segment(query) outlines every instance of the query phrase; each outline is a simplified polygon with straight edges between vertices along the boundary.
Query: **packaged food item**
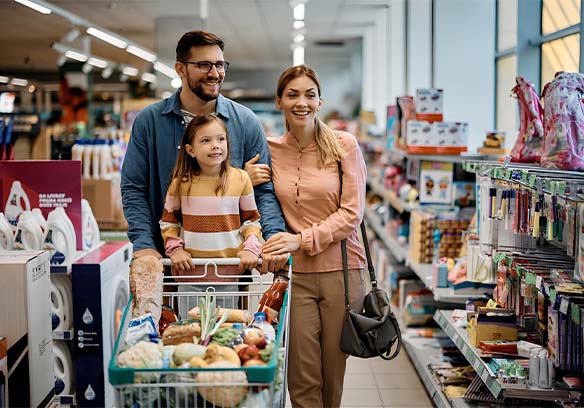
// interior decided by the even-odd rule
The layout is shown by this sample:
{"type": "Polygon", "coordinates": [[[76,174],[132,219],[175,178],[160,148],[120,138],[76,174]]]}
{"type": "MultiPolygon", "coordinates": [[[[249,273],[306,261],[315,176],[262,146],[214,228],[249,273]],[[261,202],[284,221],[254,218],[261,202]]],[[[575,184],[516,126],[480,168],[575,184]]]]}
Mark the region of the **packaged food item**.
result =
{"type": "Polygon", "coordinates": [[[148,312],[148,314],[139,317],[130,321],[127,332],[125,341],[127,345],[132,345],[136,344],[139,340],[145,340],[145,337],[158,343],[158,333],[152,316],[148,312]]]}
{"type": "Polygon", "coordinates": [[[265,291],[260,301],[257,312],[265,312],[268,323],[271,323],[277,321],[279,313],[283,303],[285,293],[287,289],[289,279],[282,275],[276,275],[276,276],[270,288],[265,291]]]}
{"type": "Polygon", "coordinates": [[[162,306],[162,310],[161,317],[159,323],[159,330],[160,336],[162,336],[165,330],[169,325],[178,321],[178,318],[174,312],[169,306],[165,305],[162,306]]]}
{"type": "Polygon", "coordinates": [[[157,327],[161,316],[162,310],[163,270],[163,266],[159,259],[153,256],[143,256],[133,261],[130,267],[130,290],[134,298],[132,313],[133,318],[141,316],[150,313],[157,327]]]}
{"type": "Polygon", "coordinates": [[[194,337],[198,338],[201,334],[201,327],[200,322],[189,320],[187,321],[180,321],[169,325],[164,332],[162,336],[163,345],[177,345],[183,343],[194,343],[195,341],[194,337]]]}
{"type": "MultiPolygon", "coordinates": [[[[229,323],[248,323],[251,319],[250,313],[246,310],[218,308],[218,313],[217,320],[221,320],[223,314],[227,311],[229,311],[229,316],[226,322],[229,323]]],[[[201,315],[200,309],[198,306],[189,310],[188,314],[190,320],[196,320],[200,321],[201,315]]]]}

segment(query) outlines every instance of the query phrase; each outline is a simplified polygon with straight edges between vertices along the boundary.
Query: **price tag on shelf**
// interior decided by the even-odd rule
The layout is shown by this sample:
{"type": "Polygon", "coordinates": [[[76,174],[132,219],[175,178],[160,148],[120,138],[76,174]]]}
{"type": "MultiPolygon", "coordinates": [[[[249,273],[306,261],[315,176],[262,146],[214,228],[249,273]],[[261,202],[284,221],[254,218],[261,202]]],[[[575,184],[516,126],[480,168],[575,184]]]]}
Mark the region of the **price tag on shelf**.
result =
{"type": "Polygon", "coordinates": [[[536,285],[537,281],[537,278],[535,274],[527,272],[525,276],[525,283],[529,285],[536,285]]]}
{"type": "Polygon", "coordinates": [[[535,185],[536,181],[536,176],[532,174],[533,175],[529,175],[529,178],[528,183],[530,187],[533,187],[535,185]]]}
{"type": "Polygon", "coordinates": [[[528,175],[527,171],[523,170],[521,172],[521,180],[523,183],[527,183],[528,181],[528,175]]]}
{"type": "Polygon", "coordinates": [[[512,176],[512,174],[513,170],[511,169],[506,169],[505,174],[505,179],[507,180],[511,180],[512,176]]]}
{"type": "Polygon", "coordinates": [[[540,290],[542,289],[543,277],[540,275],[539,274],[536,278],[536,286],[538,290],[540,290]]]}
{"type": "Polygon", "coordinates": [[[467,344],[465,343],[462,348],[461,351],[462,353],[465,357],[468,356],[469,352],[469,348],[467,344]]]}
{"type": "Polygon", "coordinates": [[[559,181],[557,185],[557,190],[558,194],[564,196],[566,192],[566,182],[564,181],[559,181]]]}
{"type": "Polygon", "coordinates": [[[550,288],[549,291],[550,302],[553,304],[556,300],[556,292],[555,288],[550,288]]]}
{"type": "Polygon", "coordinates": [[[561,314],[567,315],[569,310],[570,303],[568,298],[564,297],[562,297],[560,302],[560,306],[559,310],[561,314]]]}
{"type": "Polygon", "coordinates": [[[572,320],[576,325],[580,325],[581,321],[581,312],[580,305],[573,303],[572,303],[570,308],[571,310],[571,314],[572,320]]]}
{"type": "Polygon", "coordinates": [[[485,384],[486,384],[490,377],[489,373],[487,369],[484,369],[480,375],[481,378],[485,384]]]}

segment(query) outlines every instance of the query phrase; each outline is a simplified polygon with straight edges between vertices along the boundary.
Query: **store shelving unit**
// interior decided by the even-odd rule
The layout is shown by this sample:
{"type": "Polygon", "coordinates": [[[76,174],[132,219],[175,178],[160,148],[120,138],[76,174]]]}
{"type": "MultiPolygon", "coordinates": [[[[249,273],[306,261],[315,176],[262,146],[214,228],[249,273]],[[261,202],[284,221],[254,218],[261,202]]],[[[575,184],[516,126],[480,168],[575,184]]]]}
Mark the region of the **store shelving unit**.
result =
{"type": "Polygon", "coordinates": [[[570,396],[570,392],[566,390],[549,390],[527,389],[523,390],[515,389],[504,389],[498,380],[495,373],[492,372],[482,358],[480,351],[475,348],[471,343],[466,330],[457,327],[452,317],[452,311],[446,310],[439,310],[434,314],[434,319],[438,324],[456,345],[468,361],[473,367],[493,396],[497,398],[501,396],[506,397],[523,399],[553,401],[561,399],[568,399],[570,396]]]}
{"type": "Polygon", "coordinates": [[[403,263],[406,259],[408,250],[407,246],[403,246],[398,243],[394,238],[388,235],[380,224],[378,217],[370,210],[365,210],[365,217],[368,222],[368,224],[374,231],[377,236],[384,244],[387,249],[388,249],[398,262],[403,263]]]}

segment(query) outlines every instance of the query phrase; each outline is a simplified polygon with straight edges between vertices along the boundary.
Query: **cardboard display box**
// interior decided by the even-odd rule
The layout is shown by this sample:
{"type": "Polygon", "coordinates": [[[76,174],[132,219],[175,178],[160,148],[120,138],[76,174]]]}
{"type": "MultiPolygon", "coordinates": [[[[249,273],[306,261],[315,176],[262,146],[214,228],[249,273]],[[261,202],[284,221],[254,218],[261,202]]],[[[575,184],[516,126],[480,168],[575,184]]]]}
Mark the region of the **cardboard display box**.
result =
{"type": "Polygon", "coordinates": [[[479,307],[478,312],[468,313],[467,316],[468,322],[467,329],[471,343],[477,348],[481,341],[517,341],[518,330],[516,324],[516,315],[514,309],[490,308],[485,308],[479,307]]]}
{"type": "Polygon", "coordinates": [[[7,339],[7,369],[10,374],[8,378],[9,407],[32,407],[47,406],[54,396],[54,361],[52,351],[50,264],[49,251],[9,251],[0,253],[0,330],[7,339]]]}
{"type": "Polygon", "coordinates": [[[120,176],[118,172],[111,180],[82,179],[83,192],[83,196],[89,203],[100,229],[127,229],[127,224],[123,214],[120,184],[120,176]]]}

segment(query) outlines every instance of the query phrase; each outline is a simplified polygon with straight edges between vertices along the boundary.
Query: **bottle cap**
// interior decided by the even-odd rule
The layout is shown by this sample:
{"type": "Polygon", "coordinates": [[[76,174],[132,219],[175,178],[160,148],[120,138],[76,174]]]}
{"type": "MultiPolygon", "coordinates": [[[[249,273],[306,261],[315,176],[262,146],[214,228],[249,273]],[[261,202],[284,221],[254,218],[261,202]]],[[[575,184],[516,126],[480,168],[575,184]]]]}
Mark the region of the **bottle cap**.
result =
{"type": "Polygon", "coordinates": [[[254,320],[266,320],[266,314],[263,312],[256,312],[254,315],[254,320]]]}
{"type": "Polygon", "coordinates": [[[241,323],[233,323],[232,328],[235,329],[243,329],[243,324],[241,323]]]}

